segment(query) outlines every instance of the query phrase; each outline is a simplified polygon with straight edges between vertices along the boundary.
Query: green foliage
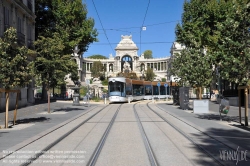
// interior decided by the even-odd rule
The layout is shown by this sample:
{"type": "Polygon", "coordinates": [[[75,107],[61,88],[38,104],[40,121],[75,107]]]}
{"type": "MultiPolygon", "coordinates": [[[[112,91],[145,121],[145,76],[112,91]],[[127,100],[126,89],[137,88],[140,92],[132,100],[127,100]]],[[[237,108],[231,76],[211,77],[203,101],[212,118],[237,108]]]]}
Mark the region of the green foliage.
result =
{"type": "Polygon", "coordinates": [[[93,56],[89,56],[88,58],[95,59],[109,59],[105,56],[101,55],[91,55],[93,56]]]}
{"type": "Polygon", "coordinates": [[[153,58],[152,53],[152,51],[151,50],[147,50],[145,51],[144,52],[144,58],[147,59],[152,59],[153,58]]]}
{"type": "Polygon", "coordinates": [[[96,37],[97,35],[97,31],[94,27],[94,20],[91,18],[87,18],[87,10],[86,5],[80,0],[69,1],[67,0],[37,0],[36,3],[36,17],[37,15],[36,24],[38,34],[36,36],[52,37],[54,32],[59,33],[62,40],[64,44],[64,54],[71,54],[73,48],[77,45],[80,50],[79,54],[81,54],[87,50],[90,43],[97,41],[96,37]]]}
{"type": "Polygon", "coordinates": [[[53,38],[46,37],[46,38],[41,36],[34,44],[36,46],[37,56],[36,60],[33,62],[34,70],[35,74],[40,76],[40,77],[42,81],[45,85],[47,89],[47,91],[50,87],[54,87],[59,84],[63,84],[64,82],[65,75],[71,72],[76,71],[77,71],[77,66],[75,62],[76,61],[71,60],[71,56],[69,55],[65,55],[62,53],[64,48],[63,42],[60,37],[59,34],[55,33],[54,34],[53,38]]]}
{"type": "Polygon", "coordinates": [[[106,79],[102,81],[102,85],[108,85],[108,80],[106,79]]]}
{"type": "Polygon", "coordinates": [[[27,56],[28,50],[25,46],[19,47],[17,44],[17,40],[16,31],[17,30],[12,27],[5,31],[4,36],[3,38],[0,38],[0,84],[2,84],[3,88],[8,89],[14,88],[17,87],[22,87],[29,83],[31,81],[32,75],[30,63],[27,59],[27,56]]]}
{"type": "Polygon", "coordinates": [[[184,6],[184,11],[181,24],[177,24],[176,31],[177,42],[181,43],[187,47],[182,53],[184,55],[175,55],[173,59],[175,61],[171,71],[180,77],[182,83],[189,82],[191,85],[206,86],[210,83],[207,81],[201,81],[204,77],[210,81],[213,73],[212,68],[220,68],[220,77],[224,79],[244,85],[246,84],[250,76],[249,72],[250,68],[249,64],[250,60],[249,39],[250,6],[248,0],[240,0],[236,1],[232,0],[212,0],[208,1],[198,0],[192,0],[190,1],[185,1],[184,6]],[[191,59],[184,56],[191,56],[191,59]],[[179,64],[177,63],[185,63],[185,65],[179,64]]]}
{"type": "Polygon", "coordinates": [[[162,82],[166,82],[166,78],[162,78],[162,82]]]}
{"type": "Polygon", "coordinates": [[[145,75],[146,74],[145,78],[146,76],[145,80],[148,81],[153,81],[155,76],[155,73],[154,73],[152,68],[147,68],[145,75]]]}
{"type": "Polygon", "coordinates": [[[91,69],[90,69],[92,73],[91,72],[92,76],[92,77],[96,78],[100,78],[99,77],[104,75],[104,67],[101,62],[102,61],[97,61],[93,62],[93,65],[91,69]]]}
{"type": "Polygon", "coordinates": [[[87,87],[86,86],[82,86],[80,90],[80,94],[81,96],[85,96],[87,93],[87,87]]]}

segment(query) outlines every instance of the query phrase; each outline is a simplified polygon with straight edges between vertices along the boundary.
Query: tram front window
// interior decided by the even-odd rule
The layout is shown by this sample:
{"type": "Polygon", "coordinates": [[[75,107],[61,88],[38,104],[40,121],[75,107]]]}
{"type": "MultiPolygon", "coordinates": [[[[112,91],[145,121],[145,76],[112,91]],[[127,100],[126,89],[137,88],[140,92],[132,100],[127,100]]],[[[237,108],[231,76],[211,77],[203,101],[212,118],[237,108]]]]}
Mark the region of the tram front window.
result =
{"type": "Polygon", "coordinates": [[[114,82],[109,82],[109,92],[110,96],[123,96],[125,95],[124,88],[124,83],[120,82],[116,82],[118,81],[114,82]]]}

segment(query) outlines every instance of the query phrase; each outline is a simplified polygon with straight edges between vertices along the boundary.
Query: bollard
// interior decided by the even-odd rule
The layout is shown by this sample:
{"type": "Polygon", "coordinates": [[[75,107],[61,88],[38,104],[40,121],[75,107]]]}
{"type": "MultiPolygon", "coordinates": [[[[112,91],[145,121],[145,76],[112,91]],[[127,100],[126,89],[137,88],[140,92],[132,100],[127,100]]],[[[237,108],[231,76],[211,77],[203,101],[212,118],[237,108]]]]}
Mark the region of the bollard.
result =
{"type": "Polygon", "coordinates": [[[105,96],[104,104],[106,104],[106,98],[105,96]]]}

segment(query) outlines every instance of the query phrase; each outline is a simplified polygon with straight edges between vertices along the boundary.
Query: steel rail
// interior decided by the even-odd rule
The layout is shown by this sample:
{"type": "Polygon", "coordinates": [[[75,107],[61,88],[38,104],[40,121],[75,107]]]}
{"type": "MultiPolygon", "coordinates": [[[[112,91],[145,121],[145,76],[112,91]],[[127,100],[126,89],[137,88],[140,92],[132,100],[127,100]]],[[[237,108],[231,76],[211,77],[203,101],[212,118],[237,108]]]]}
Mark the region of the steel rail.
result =
{"type": "MultiPolygon", "coordinates": [[[[43,149],[42,149],[40,153],[38,153],[34,156],[26,160],[27,162],[24,163],[19,166],[27,166],[31,164],[32,164],[32,162],[39,158],[42,155],[54,146],[60,142],[73,132],[84,124],[92,118],[103,110],[107,107],[110,105],[108,105],[98,111],[94,114],[92,115],[88,118],[73,128],[69,131],[67,132],[56,140],[47,146],[43,149]]],[[[76,118],[69,122],[67,124],[79,118],[80,117],[76,118]]],[[[89,111],[85,113],[91,112],[89,111]]],[[[54,129],[53,131],[55,131],[54,129]]]]}
{"type": "Polygon", "coordinates": [[[165,118],[161,115],[152,109],[149,105],[149,103],[147,103],[147,107],[162,119],[166,122],[177,131],[186,138],[192,143],[196,146],[201,150],[204,152],[217,163],[220,165],[225,166],[225,164],[223,164],[220,160],[216,159],[213,155],[201,146],[194,141],[193,139],[180,129],[177,127],[172,123],[165,118]]]}
{"type": "Polygon", "coordinates": [[[158,162],[157,161],[154,153],[151,146],[146,134],[141,122],[138,114],[135,108],[136,107],[134,106],[139,103],[136,103],[136,104],[134,104],[133,109],[134,109],[134,113],[136,117],[139,127],[140,132],[143,139],[144,144],[148,155],[151,166],[157,166],[158,164],[158,162]]]}
{"type": "Polygon", "coordinates": [[[122,105],[120,105],[117,109],[108,126],[103,135],[96,148],[89,161],[87,165],[90,166],[94,166],[98,158],[103,147],[106,140],[111,129],[113,125],[117,115],[122,105]]]}
{"type": "MultiPolygon", "coordinates": [[[[164,110],[158,106],[156,104],[156,108],[157,107],[166,113],[182,122],[195,129],[205,135],[211,138],[227,147],[231,149],[232,150],[238,150],[234,148],[233,148],[230,146],[221,141],[210,135],[206,133],[194,126],[186,122],[170,113],[164,110]]],[[[247,154],[246,158],[250,159],[250,158],[247,154]]]]}

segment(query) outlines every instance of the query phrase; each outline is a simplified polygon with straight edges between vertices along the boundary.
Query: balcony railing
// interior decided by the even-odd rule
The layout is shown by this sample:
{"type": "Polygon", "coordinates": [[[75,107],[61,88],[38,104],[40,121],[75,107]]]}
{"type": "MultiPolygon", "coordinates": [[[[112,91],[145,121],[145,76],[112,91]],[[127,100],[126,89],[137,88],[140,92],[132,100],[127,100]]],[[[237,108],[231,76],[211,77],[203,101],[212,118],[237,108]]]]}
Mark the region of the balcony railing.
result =
{"type": "Polygon", "coordinates": [[[20,32],[17,32],[17,40],[18,44],[23,46],[24,44],[25,46],[25,35],[20,32]]]}

